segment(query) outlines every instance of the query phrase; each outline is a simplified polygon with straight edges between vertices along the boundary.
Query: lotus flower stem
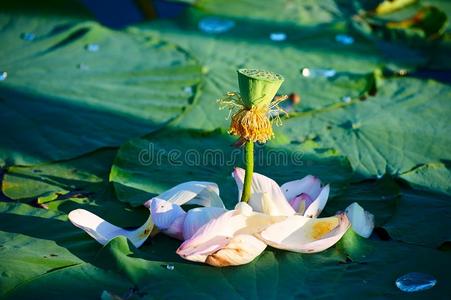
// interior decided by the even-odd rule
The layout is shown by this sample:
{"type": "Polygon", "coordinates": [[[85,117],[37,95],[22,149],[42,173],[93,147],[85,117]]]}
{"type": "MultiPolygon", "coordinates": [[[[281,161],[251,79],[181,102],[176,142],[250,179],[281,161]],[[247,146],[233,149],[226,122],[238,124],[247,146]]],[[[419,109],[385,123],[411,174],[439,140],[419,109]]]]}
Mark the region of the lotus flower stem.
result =
{"type": "Polygon", "coordinates": [[[243,192],[241,197],[241,201],[246,203],[249,201],[251,193],[251,188],[252,178],[254,166],[254,142],[250,141],[247,141],[245,145],[245,166],[246,164],[245,171],[246,169],[243,188],[243,192]]]}
{"type": "Polygon", "coordinates": [[[238,79],[238,83],[240,92],[228,92],[223,98],[218,100],[221,109],[225,108],[229,110],[229,116],[231,119],[229,134],[239,136],[238,144],[245,140],[245,166],[246,171],[244,181],[243,191],[241,197],[241,202],[248,202],[251,194],[251,186],[254,163],[254,143],[257,142],[262,144],[274,137],[272,126],[273,120],[276,125],[281,125],[280,113],[288,114],[278,105],[283,101],[287,99],[287,96],[276,96],[277,92],[284,80],[283,76],[279,74],[267,71],[255,69],[237,69],[238,79]]]}

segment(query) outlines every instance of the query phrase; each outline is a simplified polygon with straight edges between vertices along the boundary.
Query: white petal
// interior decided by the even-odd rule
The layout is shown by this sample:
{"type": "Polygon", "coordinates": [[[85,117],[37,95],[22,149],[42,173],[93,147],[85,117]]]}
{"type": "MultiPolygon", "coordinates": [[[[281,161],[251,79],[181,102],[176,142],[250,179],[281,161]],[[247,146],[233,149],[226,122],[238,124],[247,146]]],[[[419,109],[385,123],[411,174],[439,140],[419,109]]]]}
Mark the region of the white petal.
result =
{"type": "Polygon", "coordinates": [[[123,229],[108,222],[94,214],[84,209],[77,209],[70,212],[68,216],[70,221],[77,227],[81,228],[102,245],[106,244],[111,240],[119,236],[125,236],[130,240],[135,247],[140,247],[150,235],[153,225],[151,215],[142,226],[135,230],[131,230],[131,231],[123,229]]]}
{"type": "MultiPolygon", "coordinates": [[[[276,216],[279,215],[291,215],[296,214],[294,210],[289,204],[277,183],[273,180],[263,175],[256,173],[254,173],[252,177],[251,194],[249,205],[257,212],[261,212],[276,216]]],[[[245,174],[245,170],[236,167],[232,176],[233,176],[237,184],[239,192],[239,197],[241,197],[243,187],[243,183],[245,174]]]]}
{"type": "Polygon", "coordinates": [[[321,190],[321,184],[320,180],[316,177],[311,175],[307,175],[303,179],[292,181],[285,183],[280,187],[285,196],[288,201],[299,195],[303,193],[307,194],[313,199],[317,198],[321,190]]]}
{"type": "Polygon", "coordinates": [[[329,195],[330,191],[330,187],[331,186],[327,185],[321,189],[321,191],[318,196],[307,208],[304,213],[304,216],[310,217],[310,218],[314,217],[314,218],[318,217],[324,208],[328,200],[329,195]]]}
{"type": "Polygon", "coordinates": [[[353,231],[359,235],[363,237],[368,238],[371,234],[374,228],[374,215],[364,210],[358,203],[354,202],[346,208],[345,212],[351,224],[353,231]]]}
{"type": "Polygon", "coordinates": [[[199,208],[195,208],[188,211],[183,225],[183,236],[184,240],[191,238],[202,226],[206,224],[211,220],[218,217],[227,211],[226,209],[215,207],[203,207],[199,208]]]}
{"type": "Polygon", "coordinates": [[[266,247],[266,244],[257,238],[251,235],[238,235],[233,237],[228,244],[219,250],[209,255],[208,256],[205,262],[210,265],[218,267],[231,266],[241,265],[249,263],[262,253],[266,247]]]}
{"type": "Polygon", "coordinates": [[[167,229],[161,231],[165,234],[169,236],[180,240],[184,240],[184,223],[187,215],[186,213],[182,215],[181,215],[174,220],[169,226],[167,229]]]}
{"type": "Polygon", "coordinates": [[[248,204],[244,202],[238,202],[235,207],[235,210],[236,214],[241,214],[246,216],[250,216],[253,212],[253,211],[252,207],[248,204]]]}
{"type": "Polygon", "coordinates": [[[174,223],[176,219],[186,214],[186,213],[180,206],[158,198],[153,198],[150,203],[150,209],[153,221],[156,227],[161,230],[166,230],[174,223]]]}
{"type": "MultiPolygon", "coordinates": [[[[155,198],[158,198],[176,204],[180,206],[186,204],[193,204],[208,207],[219,207],[223,208],[225,207],[219,195],[219,189],[217,184],[211,182],[189,181],[178,185],[164,192],[155,198]]],[[[150,205],[149,201],[145,203],[146,207],[150,205]]]]}
{"type": "Polygon", "coordinates": [[[250,196],[249,204],[253,209],[254,211],[259,212],[273,216],[284,216],[293,215],[295,212],[289,203],[285,200],[281,202],[273,201],[267,193],[255,193],[250,196]]]}
{"type": "Polygon", "coordinates": [[[291,216],[283,221],[270,226],[259,235],[267,244],[276,248],[303,253],[313,253],[322,251],[334,245],[342,237],[349,227],[349,221],[344,213],[336,216],[327,218],[309,218],[299,215],[291,216]]]}

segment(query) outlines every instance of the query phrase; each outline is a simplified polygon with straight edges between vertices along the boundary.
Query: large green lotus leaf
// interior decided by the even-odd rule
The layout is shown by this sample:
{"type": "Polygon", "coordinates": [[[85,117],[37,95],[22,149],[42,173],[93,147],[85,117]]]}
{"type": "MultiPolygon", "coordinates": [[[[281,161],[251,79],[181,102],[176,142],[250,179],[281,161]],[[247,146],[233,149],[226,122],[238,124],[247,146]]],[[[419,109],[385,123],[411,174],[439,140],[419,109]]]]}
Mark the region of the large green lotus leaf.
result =
{"type": "Polygon", "coordinates": [[[299,140],[300,132],[307,132],[317,136],[317,142],[321,145],[337,149],[348,157],[354,170],[361,176],[370,177],[387,173],[397,176],[421,164],[450,159],[449,147],[451,140],[447,133],[451,130],[448,120],[451,110],[451,105],[448,100],[451,95],[451,90],[449,86],[432,81],[425,81],[409,78],[385,80],[379,88],[376,96],[364,101],[353,102],[338,108],[302,113],[286,121],[285,125],[276,129],[276,134],[284,135],[293,141],[299,140]]]}
{"type": "MultiPolygon", "coordinates": [[[[330,198],[324,210],[321,215],[322,217],[332,215],[339,211],[344,209],[354,202],[359,203],[363,208],[371,213],[375,216],[375,222],[376,226],[381,226],[388,222],[392,217],[396,210],[398,205],[400,194],[400,188],[393,179],[386,177],[375,180],[367,180],[350,184],[336,197],[330,198]]],[[[425,228],[424,230],[429,230],[425,228]]]]}
{"type": "Polygon", "coordinates": [[[149,215],[147,209],[133,210],[124,203],[117,201],[112,184],[108,180],[111,166],[117,151],[116,149],[101,149],[94,152],[73,159],[29,166],[13,166],[6,169],[2,183],[2,192],[9,198],[18,201],[32,203],[51,210],[58,210],[65,213],[77,208],[85,208],[99,215],[120,226],[133,226],[145,221],[149,215]]]}
{"type": "MultiPolygon", "coordinates": [[[[415,1],[414,5],[409,5],[404,8],[391,13],[381,15],[371,12],[354,16],[350,21],[351,27],[357,32],[368,39],[374,42],[384,54],[398,61],[402,61],[406,64],[419,65],[422,69],[431,70],[439,69],[444,71],[449,70],[449,64],[447,60],[443,59],[449,51],[450,45],[449,31],[450,25],[447,19],[450,13],[450,7],[448,1],[427,1],[427,4],[432,4],[435,6],[423,6],[424,2],[420,1],[415,1]]],[[[394,7],[410,0],[400,1],[383,1],[388,5],[383,9],[388,9],[392,5],[394,7]]],[[[361,1],[365,5],[381,1],[361,1]]],[[[431,72],[425,72],[426,77],[436,76],[431,72]]]]}
{"type": "Polygon", "coordinates": [[[8,72],[8,78],[0,83],[0,95],[1,125],[4,129],[2,138],[0,160],[5,164],[28,164],[45,161],[70,158],[104,146],[117,146],[132,137],[153,131],[180,115],[192,103],[200,78],[201,72],[199,64],[185,51],[150,34],[133,30],[113,31],[92,22],[77,22],[60,19],[58,23],[53,19],[49,22],[44,18],[1,14],[0,19],[0,41],[2,48],[0,63],[2,70],[8,72]],[[32,33],[37,36],[31,41],[20,38],[23,33],[32,33]]]}
{"type": "Polygon", "coordinates": [[[437,247],[446,242],[451,241],[451,197],[439,194],[403,188],[400,188],[389,176],[384,178],[375,180],[368,180],[357,183],[353,183],[348,186],[336,197],[332,197],[328,202],[321,216],[326,216],[334,214],[337,210],[342,210],[353,202],[358,202],[363,208],[371,213],[375,216],[375,222],[376,226],[384,228],[391,238],[399,241],[432,247],[437,247]]]}
{"type": "MultiPolygon", "coordinates": [[[[220,130],[209,132],[190,130],[186,131],[166,129],[149,135],[145,138],[132,140],[121,147],[116,158],[110,174],[110,180],[114,182],[118,198],[134,205],[141,205],[146,200],[180,183],[195,180],[216,182],[219,186],[222,197],[229,208],[233,207],[237,200],[238,194],[235,183],[231,176],[234,167],[243,165],[243,149],[231,147],[236,139],[230,136],[225,132],[220,130]]],[[[338,193],[343,185],[351,178],[352,174],[348,161],[331,150],[320,148],[312,142],[301,145],[295,144],[286,144],[280,145],[275,142],[270,142],[263,146],[257,146],[255,150],[255,165],[256,171],[271,177],[280,184],[289,181],[299,179],[308,174],[319,176],[325,182],[333,183],[333,193],[338,193]]]]}
{"type": "MultiPolygon", "coordinates": [[[[92,239],[85,233],[67,221],[67,216],[59,212],[36,208],[23,204],[1,202],[0,207],[1,222],[0,226],[0,298],[15,299],[29,299],[31,294],[35,297],[34,291],[40,290],[44,295],[46,299],[61,299],[63,294],[67,293],[64,298],[75,299],[98,298],[105,288],[115,292],[125,292],[133,285],[117,275],[94,266],[100,245],[92,239]]],[[[134,217],[140,217],[136,213],[134,217]]]]}
{"type": "Polygon", "coordinates": [[[118,298],[121,299],[126,299],[135,300],[144,298],[137,296],[133,297],[135,290],[132,284],[128,282],[125,278],[114,273],[98,268],[91,264],[83,263],[83,264],[55,270],[23,283],[5,296],[5,299],[28,299],[32,298],[53,299],[71,299],[75,300],[84,299],[100,299],[104,291],[108,290],[114,295],[119,295],[126,298],[118,298]]]}
{"type": "Polygon", "coordinates": [[[357,29],[365,29],[360,32],[369,37],[382,38],[391,41],[398,42],[402,42],[407,45],[420,46],[427,46],[431,40],[438,39],[445,31],[447,27],[447,17],[446,13],[435,7],[431,6],[427,6],[419,9],[414,16],[400,20],[383,20],[376,18],[371,18],[364,17],[362,18],[354,17],[353,22],[361,23],[354,27],[357,29]]]}
{"type": "MultiPolygon", "coordinates": [[[[0,254],[0,265],[1,269],[0,290],[3,295],[7,293],[15,287],[26,281],[46,273],[51,272],[56,269],[68,267],[78,264],[82,262],[79,258],[73,255],[66,249],[57,245],[54,241],[50,241],[41,239],[34,239],[21,234],[11,233],[0,231],[0,254]]],[[[7,217],[3,222],[10,221],[7,217]]]]}
{"type": "Polygon", "coordinates": [[[421,165],[411,170],[400,175],[399,177],[407,181],[413,186],[418,188],[422,188],[426,187],[430,190],[443,193],[451,196],[451,187],[449,184],[451,181],[451,170],[449,167],[449,162],[446,163],[432,163],[421,165]]]}
{"type": "Polygon", "coordinates": [[[274,22],[290,22],[298,24],[316,24],[327,23],[341,19],[344,17],[342,12],[336,2],[337,1],[331,0],[318,1],[312,0],[286,0],[264,1],[255,0],[239,1],[215,0],[198,0],[193,2],[194,6],[208,14],[218,15],[239,18],[253,19],[274,22]]]}
{"type": "Polygon", "coordinates": [[[392,238],[410,243],[436,247],[440,246],[445,242],[451,241],[451,197],[438,194],[427,193],[422,191],[402,190],[401,196],[396,206],[393,216],[384,226],[392,238]]]}
{"type": "Polygon", "coordinates": [[[182,128],[191,128],[209,130],[219,127],[227,127],[226,112],[218,110],[216,100],[224,96],[227,91],[238,91],[236,70],[243,67],[267,69],[282,74],[286,79],[279,92],[283,94],[298,93],[303,101],[295,110],[310,110],[341,103],[344,96],[357,97],[366,92],[373,82],[372,72],[382,64],[389,61],[379,53],[375,46],[370,45],[362,39],[355,37],[354,45],[343,45],[335,40],[337,34],[349,34],[344,23],[335,23],[323,26],[297,26],[285,24],[279,24],[249,20],[235,20],[236,24],[230,31],[216,35],[205,33],[198,28],[198,22],[208,15],[190,9],[186,17],[175,22],[158,21],[141,25],[140,29],[156,33],[186,49],[200,61],[206,71],[202,81],[202,92],[199,97],[198,104],[182,117],[178,125],[182,128]],[[336,70],[338,74],[333,78],[310,77],[301,76],[301,68],[336,70]],[[269,37],[272,32],[281,32],[287,34],[287,40],[280,42],[271,41],[269,37]]]}

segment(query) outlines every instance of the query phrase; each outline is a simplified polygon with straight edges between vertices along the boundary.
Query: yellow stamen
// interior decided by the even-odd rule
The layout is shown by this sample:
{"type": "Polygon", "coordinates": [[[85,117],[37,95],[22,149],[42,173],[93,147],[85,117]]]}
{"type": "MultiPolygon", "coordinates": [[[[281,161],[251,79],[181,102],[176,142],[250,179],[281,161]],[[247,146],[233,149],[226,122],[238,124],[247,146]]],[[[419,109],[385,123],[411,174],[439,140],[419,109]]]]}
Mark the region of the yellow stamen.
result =
{"type": "Polygon", "coordinates": [[[219,100],[218,101],[222,108],[226,108],[230,110],[231,122],[229,133],[240,137],[248,141],[263,143],[272,138],[274,135],[272,128],[272,122],[269,117],[274,115],[274,119],[277,126],[281,125],[280,113],[288,114],[283,109],[279,107],[279,104],[287,98],[287,96],[277,97],[270,103],[269,107],[261,106],[253,106],[249,108],[245,106],[239,94],[235,92],[228,92],[224,98],[219,100]]]}

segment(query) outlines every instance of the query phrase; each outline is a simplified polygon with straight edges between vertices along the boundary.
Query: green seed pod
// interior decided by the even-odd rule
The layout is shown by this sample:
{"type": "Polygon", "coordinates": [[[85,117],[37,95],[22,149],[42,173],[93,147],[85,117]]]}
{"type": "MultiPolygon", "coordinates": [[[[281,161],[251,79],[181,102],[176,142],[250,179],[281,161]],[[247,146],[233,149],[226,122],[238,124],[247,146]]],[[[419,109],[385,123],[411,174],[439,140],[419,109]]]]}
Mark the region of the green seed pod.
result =
{"type": "Polygon", "coordinates": [[[240,95],[246,107],[250,109],[252,106],[256,106],[260,107],[265,106],[269,107],[270,104],[284,80],[283,76],[279,75],[279,74],[267,71],[255,69],[238,69],[238,80],[240,95]]]}

